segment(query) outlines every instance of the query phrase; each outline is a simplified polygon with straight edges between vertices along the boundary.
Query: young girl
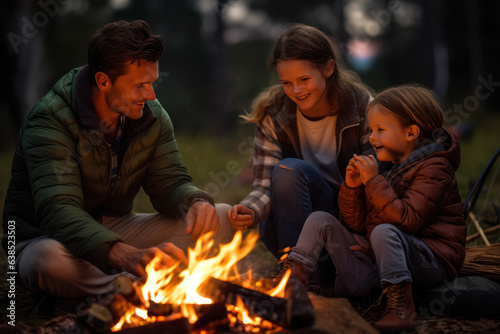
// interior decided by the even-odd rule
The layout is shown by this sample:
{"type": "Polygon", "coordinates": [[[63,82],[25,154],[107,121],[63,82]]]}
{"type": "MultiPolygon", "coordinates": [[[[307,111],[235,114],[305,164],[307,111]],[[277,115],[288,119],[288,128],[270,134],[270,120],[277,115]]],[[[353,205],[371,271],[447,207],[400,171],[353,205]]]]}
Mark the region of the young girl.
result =
{"type": "Polygon", "coordinates": [[[370,140],[379,161],[392,161],[395,167],[379,175],[376,159],[372,156],[353,156],[346,170],[346,178],[339,195],[340,221],[326,212],[316,212],[310,215],[305,223],[298,241],[285,263],[285,268],[292,268],[292,274],[305,281],[312,270],[322,249],[326,247],[337,271],[335,282],[335,292],[337,296],[361,296],[369,293],[372,288],[380,283],[387,295],[386,314],[373,326],[384,331],[409,329],[415,325],[416,315],[412,295],[412,287],[427,288],[438,285],[446,278],[451,279],[457,276],[465,256],[466,229],[462,213],[462,203],[455,176],[460,160],[460,148],[453,135],[443,127],[443,113],[433,93],[428,89],[418,86],[407,85],[386,90],[376,97],[368,106],[368,120],[371,131],[370,140]]]}
{"type": "Polygon", "coordinates": [[[270,70],[276,68],[281,84],[270,87],[254,100],[251,113],[243,117],[246,121],[257,124],[254,148],[254,178],[252,192],[228,212],[228,217],[234,228],[238,230],[259,226],[261,239],[270,251],[279,258],[279,251],[295,245],[305,221],[312,211],[322,210],[338,217],[338,194],[349,160],[353,155],[373,152],[368,140],[368,128],[366,122],[366,107],[370,96],[357,76],[343,68],[330,40],[324,33],[313,27],[300,24],[296,24],[289,27],[277,41],[269,57],[270,70]]]}

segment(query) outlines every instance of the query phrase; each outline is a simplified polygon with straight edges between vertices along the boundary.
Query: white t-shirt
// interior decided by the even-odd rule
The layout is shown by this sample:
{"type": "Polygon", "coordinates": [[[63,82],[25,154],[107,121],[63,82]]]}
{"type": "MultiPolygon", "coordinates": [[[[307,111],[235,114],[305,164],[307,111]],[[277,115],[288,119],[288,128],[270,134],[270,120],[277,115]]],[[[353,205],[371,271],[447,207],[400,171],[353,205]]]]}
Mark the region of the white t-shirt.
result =
{"type": "Polygon", "coordinates": [[[336,124],[337,116],[328,116],[316,121],[312,121],[303,116],[301,112],[297,108],[297,124],[300,143],[303,159],[318,169],[327,181],[333,186],[340,187],[342,182],[340,174],[338,170],[337,161],[336,124]]]}

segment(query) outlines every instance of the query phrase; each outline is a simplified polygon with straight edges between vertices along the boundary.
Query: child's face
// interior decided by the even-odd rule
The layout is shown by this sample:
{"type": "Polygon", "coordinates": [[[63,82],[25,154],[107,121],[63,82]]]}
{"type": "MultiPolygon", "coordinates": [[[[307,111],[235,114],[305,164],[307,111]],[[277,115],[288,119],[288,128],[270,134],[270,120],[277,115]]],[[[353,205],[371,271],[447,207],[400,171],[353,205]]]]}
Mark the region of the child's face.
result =
{"type": "Polygon", "coordinates": [[[367,118],[371,132],[369,139],[372,146],[374,147],[378,160],[383,161],[391,161],[394,163],[400,163],[406,159],[414,150],[414,143],[409,133],[409,129],[402,126],[400,122],[388,111],[379,105],[375,105],[368,110],[367,118]]]}
{"type": "Polygon", "coordinates": [[[326,73],[322,73],[319,69],[313,66],[310,61],[300,60],[284,60],[277,63],[277,71],[285,93],[293,101],[297,104],[301,112],[305,115],[312,118],[323,117],[327,115],[331,110],[331,106],[329,106],[326,97],[326,77],[332,75],[334,69],[333,62],[327,66],[326,73]]]}

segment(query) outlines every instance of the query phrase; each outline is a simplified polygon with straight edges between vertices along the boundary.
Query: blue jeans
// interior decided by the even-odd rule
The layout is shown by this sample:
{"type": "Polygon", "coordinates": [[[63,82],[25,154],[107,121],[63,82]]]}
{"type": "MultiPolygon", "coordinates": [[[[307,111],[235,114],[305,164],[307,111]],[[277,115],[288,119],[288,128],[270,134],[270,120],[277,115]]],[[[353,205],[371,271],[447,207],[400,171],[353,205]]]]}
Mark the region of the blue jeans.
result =
{"type": "Polygon", "coordinates": [[[332,189],[318,170],[306,161],[294,158],[286,158],[279,162],[274,169],[270,180],[271,198],[271,213],[267,220],[260,223],[259,227],[261,239],[268,249],[278,258],[283,254],[279,252],[287,247],[295,246],[305,221],[310,214],[315,211],[326,211],[338,217],[338,192],[332,189]]]}
{"type": "MultiPolygon", "coordinates": [[[[313,212],[305,223],[296,246],[292,250],[288,258],[300,263],[307,272],[312,272],[322,249],[326,248],[337,271],[335,279],[335,294],[339,297],[362,296],[367,295],[377,284],[396,284],[404,282],[410,282],[418,288],[429,288],[440,284],[447,276],[447,272],[441,262],[423,241],[413,235],[403,232],[395,226],[390,224],[383,224],[376,226],[371,235],[370,240],[376,260],[374,262],[371,257],[360,252],[348,250],[350,245],[358,245],[353,233],[348,230],[333,216],[324,212],[313,212]]],[[[367,242],[365,238],[360,236],[363,242],[367,242]]]]}

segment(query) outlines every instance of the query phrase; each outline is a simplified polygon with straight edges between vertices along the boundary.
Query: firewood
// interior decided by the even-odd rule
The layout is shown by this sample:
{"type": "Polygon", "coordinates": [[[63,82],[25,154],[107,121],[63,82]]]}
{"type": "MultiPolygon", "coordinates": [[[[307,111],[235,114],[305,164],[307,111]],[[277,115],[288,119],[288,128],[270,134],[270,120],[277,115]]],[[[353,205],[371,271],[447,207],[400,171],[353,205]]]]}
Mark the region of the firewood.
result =
{"type": "Polygon", "coordinates": [[[238,295],[240,297],[250,314],[255,315],[284,327],[287,324],[286,317],[287,308],[285,299],[267,295],[258,291],[245,288],[239,285],[213,278],[209,278],[204,283],[197,291],[200,295],[211,299],[216,303],[222,303],[236,305],[238,295]]]}
{"type": "Polygon", "coordinates": [[[227,309],[225,303],[215,303],[213,304],[207,304],[195,305],[195,310],[198,316],[198,320],[193,324],[193,330],[200,330],[202,329],[208,331],[213,328],[217,328],[220,330],[222,326],[226,326],[229,325],[229,320],[227,314],[227,309]]]}
{"type": "Polygon", "coordinates": [[[116,278],[114,284],[115,288],[115,292],[120,294],[124,296],[129,302],[136,306],[141,306],[145,305],[145,301],[142,295],[141,289],[137,282],[134,282],[129,278],[125,276],[121,275],[116,278]]]}
{"type": "MultiPolygon", "coordinates": [[[[198,304],[190,305],[195,311],[198,317],[198,319],[194,325],[193,323],[193,329],[201,328],[205,328],[207,324],[214,322],[220,322],[224,320],[228,320],[227,315],[227,311],[226,307],[224,303],[217,303],[213,304],[198,304]]],[[[168,316],[173,313],[177,313],[181,312],[181,306],[179,305],[166,303],[164,304],[160,304],[150,301],[150,305],[148,309],[148,315],[157,317],[162,316],[168,316]]]]}
{"type": "Polygon", "coordinates": [[[188,319],[183,317],[178,314],[174,314],[166,319],[138,327],[127,328],[120,330],[120,334],[140,334],[144,333],[151,334],[187,334],[191,333],[191,326],[188,319]]]}
{"type": "Polygon", "coordinates": [[[286,328],[293,329],[308,327],[313,325],[315,321],[315,313],[314,308],[308,296],[305,286],[295,277],[290,277],[285,288],[285,298],[287,301],[287,321],[286,328]]]}
{"type": "Polygon", "coordinates": [[[209,278],[199,290],[198,293],[217,302],[222,302],[229,304],[236,305],[236,296],[239,296],[242,300],[249,313],[260,317],[282,327],[293,330],[313,325],[315,320],[315,312],[307,294],[305,286],[298,280],[292,277],[289,280],[285,289],[285,298],[273,297],[255,290],[248,289],[241,286],[213,278],[209,278]]]}
{"type": "Polygon", "coordinates": [[[180,306],[167,303],[163,304],[156,303],[150,300],[150,304],[148,310],[148,316],[167,316],[173,313],[174,312],[179,312],[180,310],[180,306]]]}
{"type": "Polygon", "coordinates": [[[98,303],[93,303],[90,307],[83,311],[82,315],[78,319],[78,321],[85,324],[96,332],[103,333],[109,332],[111,328],[115,323],[113,316],[109,309],[105,306],[98,303]]]}
{"type": "Polygon", "coordinates": [[[115,294],[114,294],[110,302],[106,304],[104,304],[110,311],[113,316],[113,318],[117,323],[121,317],[129,310],[132,308],[136,308],[122,295],[117,293],[115,294]]]}

